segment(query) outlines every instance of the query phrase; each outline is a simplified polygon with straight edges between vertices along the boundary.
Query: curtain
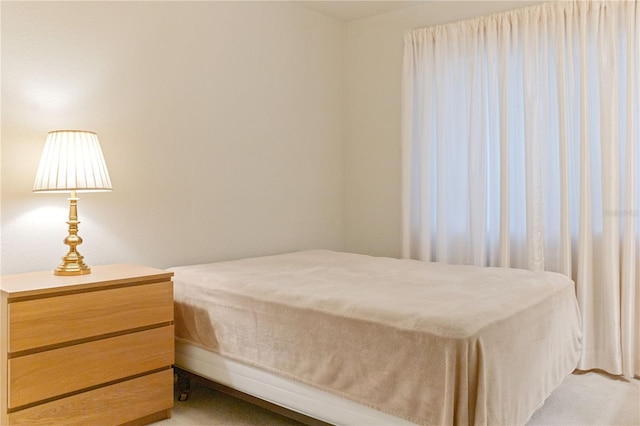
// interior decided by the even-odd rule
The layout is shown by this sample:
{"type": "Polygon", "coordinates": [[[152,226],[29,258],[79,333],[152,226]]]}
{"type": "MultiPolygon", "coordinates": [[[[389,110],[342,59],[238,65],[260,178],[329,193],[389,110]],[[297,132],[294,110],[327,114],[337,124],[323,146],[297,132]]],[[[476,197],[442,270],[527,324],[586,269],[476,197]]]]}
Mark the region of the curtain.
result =
{"type": "Polygon", "coordinates": [[[640,375],[640,93],[640,4],[636,1],[575,1],[556,2],[462,22],[410,31],[405,34],[402,119],[403,139],[403,257],[450,263],[521,268],[559,272],[573,278],[583,323],[583,353],[578,369],[602,369],[613,374],[640,375]]]}

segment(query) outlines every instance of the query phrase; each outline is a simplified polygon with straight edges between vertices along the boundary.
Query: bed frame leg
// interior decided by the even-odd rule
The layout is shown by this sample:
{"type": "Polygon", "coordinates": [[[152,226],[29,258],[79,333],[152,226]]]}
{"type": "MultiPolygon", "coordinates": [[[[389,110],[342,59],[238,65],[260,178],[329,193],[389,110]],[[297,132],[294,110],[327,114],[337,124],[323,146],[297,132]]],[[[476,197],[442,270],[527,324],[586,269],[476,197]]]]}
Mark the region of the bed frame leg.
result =
{"type": "Polygon", "coordinates": [[[186,375],[184,371],[176,367],[174,370],[176,377],[176,384],[178,392],[178,401],[187,401],[191,387],[191,379],[186,375]]]}

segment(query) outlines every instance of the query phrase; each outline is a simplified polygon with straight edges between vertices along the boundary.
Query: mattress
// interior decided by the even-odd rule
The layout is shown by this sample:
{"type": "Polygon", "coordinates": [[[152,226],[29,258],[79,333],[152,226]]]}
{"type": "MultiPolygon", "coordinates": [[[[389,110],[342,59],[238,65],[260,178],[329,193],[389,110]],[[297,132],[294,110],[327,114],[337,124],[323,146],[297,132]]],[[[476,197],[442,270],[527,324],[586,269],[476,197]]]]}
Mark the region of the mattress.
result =
{"type": "Polygon", "coordinates": [[[375,257],[321,250],[314,250],[280,255],[174,268],[176,339],[220,355],[417,424],[523,424],[578,363],[580,348],[580,321],[573,282],[560,274],[512,269],[462,266],[375,257]]]}
{"type": "Polygon", "coordinates": [[[311,418],[333,425],[372,426],[409,426],[415,423],[387,414],[294,380],[288,379],[280,375],[242,363],[184,341],[176,341],[175,362],[180,368],[233,389],[311,418]]]}

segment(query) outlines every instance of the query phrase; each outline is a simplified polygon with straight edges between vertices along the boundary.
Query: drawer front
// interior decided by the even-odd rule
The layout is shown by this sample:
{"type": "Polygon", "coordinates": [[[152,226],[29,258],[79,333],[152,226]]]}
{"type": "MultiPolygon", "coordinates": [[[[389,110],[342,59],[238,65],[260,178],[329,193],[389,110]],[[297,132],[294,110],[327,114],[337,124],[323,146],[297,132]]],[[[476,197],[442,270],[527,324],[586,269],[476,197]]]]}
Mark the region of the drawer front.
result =
{"type": "Polygon", "coordinates": [[[48,425],[75,425],[79,426],[94,425],[118,425],[138,419],[163,410],[169,410],[173,405],[173,374],[171,369],[162,371],[105,387],[96,389],[90,391],[22,410],[9,414],[9,425],[18,425],[41,426],[48,425]]]}
{"type": "Polygon", "coordinates": [[[16,302],[9,304],[9,352],[12,353],[106,334],[160,323],[173,321],[173,282],[167,282],[126,287],[16,302]]]}
{"type": "Polygon", "coordinates": [[[173,325],[144,331],[23,356],[11,359],[8,363],[9,399],[8,408],[14,408],[83,389],[169,366],[174,362],[174,330],[173,325]]]}

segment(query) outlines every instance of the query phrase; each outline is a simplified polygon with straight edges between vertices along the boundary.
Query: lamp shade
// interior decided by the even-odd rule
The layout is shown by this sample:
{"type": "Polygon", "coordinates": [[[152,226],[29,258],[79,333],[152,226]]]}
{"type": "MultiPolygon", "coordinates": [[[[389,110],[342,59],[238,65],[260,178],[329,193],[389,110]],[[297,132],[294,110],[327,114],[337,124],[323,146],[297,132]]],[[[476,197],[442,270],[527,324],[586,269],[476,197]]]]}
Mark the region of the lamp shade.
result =
{"type": "Polygon", "coordinates": [[[92,132],[73,130],[59,130],[48,133],[32,192],[65,192],[76,191],[80,192],[111,191],[112,186],[107,168],[99,142],[97,134],[92,132]]]}

